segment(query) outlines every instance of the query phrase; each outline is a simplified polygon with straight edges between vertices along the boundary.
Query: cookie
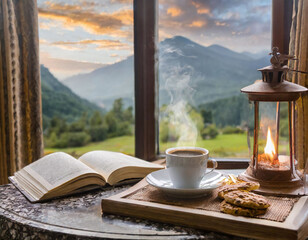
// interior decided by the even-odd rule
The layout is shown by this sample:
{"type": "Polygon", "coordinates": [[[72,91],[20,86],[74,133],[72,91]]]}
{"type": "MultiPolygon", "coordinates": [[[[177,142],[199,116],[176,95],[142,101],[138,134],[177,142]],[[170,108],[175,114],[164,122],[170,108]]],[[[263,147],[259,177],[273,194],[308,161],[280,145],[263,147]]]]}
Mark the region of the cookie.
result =
{"type": "Polygon", "coordinates": [[[238,190],[236,191],[232,191],[225,194],[224,197],[225,201],[231,204],[242,207],[246,208],[259,209],[267,209],[270,205],[268,201],[265,197],[250,192],[240,191],[242,190],[238,190]]]}
{"type": "Polygon", "coordinates": [[[218,197],[222,199],[224,199],[224,195],[232,191],[234,191],[238,190],[238,185],[228,185],[221,187],[219,191],[218,192],[218,197]]]}
{"type": "Polygon", "coordinates": [[[260,186],[261,185],[257,182],[245,182],[238,184],[239,185],[238,189],[241,190],[252,191],[258,189],[260,186]]]}
{"type": "Polygon", "coordinates": [[[220,211],[225,213],[230,214],[237,216],[254,217],[260,215],[262,215],[266,213],[266,209],[257,209],[245,208],[233,205],[225,201],[223,201],[220,205],[220,211]]]}
{"type": "Polygon", "coordinates": [[[246,191],[250,191],[258,189],[260,187],[259,183],[255,182],[244,182],[240,183],[231,185],[226,185],[221,188],[218,193],[218,196],[222,199],[224,199],[224,195],[232,191],[241,190],[246,191]]]}

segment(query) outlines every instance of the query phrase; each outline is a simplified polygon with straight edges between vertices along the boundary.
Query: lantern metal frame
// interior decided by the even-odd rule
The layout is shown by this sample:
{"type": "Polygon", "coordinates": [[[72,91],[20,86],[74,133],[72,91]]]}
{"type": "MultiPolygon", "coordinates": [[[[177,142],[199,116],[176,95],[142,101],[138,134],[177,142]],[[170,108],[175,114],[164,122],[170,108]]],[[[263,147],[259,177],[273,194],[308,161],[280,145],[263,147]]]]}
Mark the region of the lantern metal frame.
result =
{"type": "Polygon", "coordinates": [[[239,178],[247,181],[256,181],[260,183],[260,187],[259,192],[274,194],[299,195],[303,195],[305,192],[301,175],[296,169],[294,156],[295,130],[295,102],[302,94],[307,93],[308,89],[297,84],[286,81],[286,74],[289,69],[284,63],[287,60],[294,59],[294,56],[280,54],[277,47],[273,48],[271,61],[272,65],[266,67],[258,70],[262,72],[262,81],[257,82],[241,89],[242,92],[247,94],[249,100],[254,102],[254,133],[253,154],[249,166],[244,173],[240,174],[239,178]],[[276,171],[266,170],[259,167],[258,159],[259,115],[259,102],[277,102],[276,113],[276,135],[275,142],[276,154],[278,154],[279,136],[280,108],[280,102],[288,102],[288,121],[289,141],[290,163],[289,171],[276,171]]]}

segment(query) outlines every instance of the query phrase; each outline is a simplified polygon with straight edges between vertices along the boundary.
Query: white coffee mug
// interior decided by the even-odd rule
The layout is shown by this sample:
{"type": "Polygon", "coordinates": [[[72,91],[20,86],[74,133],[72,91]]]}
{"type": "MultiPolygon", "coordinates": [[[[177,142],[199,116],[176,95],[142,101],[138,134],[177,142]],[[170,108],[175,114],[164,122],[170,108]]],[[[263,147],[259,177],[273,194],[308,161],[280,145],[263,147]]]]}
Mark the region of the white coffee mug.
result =
{"type": "Polygon", "coordinates": [[[217,166],[217,162],[213,159],[209,159],[209,152],[207,149],[196,147],[177,147],[173,148],[166,149],[166,166],[168,170],[169,175],[174,187],[179,188],[185,189],[198,188],[203,177],[207,174],[213,171],[217,166]],[[207,168],[207,164],[208,160],[213,161],[213,168],[209,171],[206,172],[207,168]]]}

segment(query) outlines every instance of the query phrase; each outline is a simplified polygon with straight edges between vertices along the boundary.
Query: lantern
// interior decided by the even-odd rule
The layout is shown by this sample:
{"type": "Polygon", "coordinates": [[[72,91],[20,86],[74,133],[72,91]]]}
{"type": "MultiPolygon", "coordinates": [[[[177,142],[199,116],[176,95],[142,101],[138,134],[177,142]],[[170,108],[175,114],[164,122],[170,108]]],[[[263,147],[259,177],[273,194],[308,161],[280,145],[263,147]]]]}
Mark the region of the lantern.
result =
{"type": "Polygon", "coordinates": [[[272,65],[266,67],[258,70],[262,72],[262,81],[257,82],[249,86],[242,88],[241,91],[247,94],[249,99],[254,105],[254,124],[253,153],[249,167],[238,177],[244,180],[256,181],[260,183],[260,187],[259,191],[275,194],[300,195],[305,193],[303,184],[304,178],[303,174],[297,170],[297,163],[294,146],[296,137],[294,128],[295,120],[295,101],[299,98],[301,93],[307,92],[307,88],[298,85],[285,80],[288,67],[282,64],[288,59],[293,59],[293,57],[288,55],[283,55],[278,52],[278,48],[274,47],[271,60],[272,65]]]}

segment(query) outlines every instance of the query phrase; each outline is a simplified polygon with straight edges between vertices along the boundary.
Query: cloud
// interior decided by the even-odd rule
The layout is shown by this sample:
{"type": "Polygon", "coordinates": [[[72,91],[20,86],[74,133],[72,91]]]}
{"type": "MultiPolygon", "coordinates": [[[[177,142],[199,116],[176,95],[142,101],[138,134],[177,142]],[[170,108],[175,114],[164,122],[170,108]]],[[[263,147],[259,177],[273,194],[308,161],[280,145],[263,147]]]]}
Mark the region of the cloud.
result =
{"type": "Polygon", "coordinates": [[[45,22],[40,22],[39,24],[39,28],[42,29],[49,30],[51,26],[49,26],[51,25],[45,22]]]}
{"type": "Polygon", "coordinates": [[[195,27],[200,28],[206,25],[206,22],[204,21],[194,21],[190,24],[188,25],[191,27],[195,27]]]}
{"type": "Polygon", "coordinates": [[[168,14],[172,16],[172,17],[176,17],[182,14],[182,10],[180,8],[174,7],[170,7],[172,8],[168,8],[167,13],[168,14]]]}
{"type": "Polygon", "coordinates": [[[207,14],[211,15],[210,10],[208,7],[202,6],[203,5],[197,2],[193,1],[192,0],[192,4],[196,9],[198,14],[207,14]]]}
{"type": "MultiPolygon", "coordinates": [[[[56,44],[55,46],[61,49],[71,51],[78,51],[84,48],[85,47],[79,46],[70,45],[60,44],[56,44]]],[[[52,45],[54,44],[50,43],[48,44],[52,45]]]]}
{"type": "Polygon", "coordinates": [[[215,25],[218,26],[226,26],[228,25],[224,22],[215,21],[215,25]]]}
{"type": "Polygon", "coordinates": [[[40,38],[39,39],[39,44],[49,44],[49,43],[46,39],[40,38]]]}
{"type": "Polygon", "coordinates": [[[100,40],[86,39],[85,40],[77,41],[59,41],[50,43],[50,45],[53,45],[68,49],[79,48],[84,48],[85,46],[92,45],[96,45],[98,46],[97,49],[102,49],[129,50],[131,47],[129,45],[118,40],[108,40],[104,39],[100,40]]]}
{"type": "MultiPolygon", "coordinates": [[[[181,0],[159,0],[159,34],[160,40],[178,35],[184,36],[203,45],[218,44],[242,51],[246,50],[253,51],[258,51],[270,44],[270,11],[271,9],[270,0],[255,0],[251,1],[243,0],[181,0]]],[[[132,50],[131,44],[133,40],[133,13],[132,6],[133,0],[72,0],[68,1],[64,0],[50,0],[48,1],[38,0],[40,23],[40,28],[44,30],[40,34],[44,41],[40,41],[43,47],[52,46],[64,49],[78,51],[85,48],[85,52],[96,49],[112,49],[112,55],[109,51],[106,57],[113,60],[122,55],[119,50],[124,50],[127,52],[132,50]],[[93,36],[95,35],[106,35],[104,36],[93,36]],[[70,30],[71,32],[64,31],[62,30],[70,30]],[[48,37],[54,34],[55,36],[48,37]]],[[[71,52],[66,56],[73,56],[71,52]]]]}
{"type": "MultiPolygon", "coordinates": [[[[53,21],[49,19],[44,19],[40,18],[39,21],[39,29],[42,30],[55,31],[53,30],[59,31],[62,27],[63,29],[63,24],[59,21],[53,21]]],[[[70,29],[67,25],[66,27],[66,31],[67,30],[73,31],[74,29],[74,27],[70,27],[70,29]]]]}
{"type": "MultiPolygon", "coordinates": [[[[50,1],[46,1],[45,4],[51,9],[55,11],[57,10],[64,11],[71,11],[80,10],[82,9],[81,5],[77,5],[63,4],[57,3],[50,1]]],[[[83,4],[87,4],[87,2],[83,2],[83,4]]]]}
{"type": "Polygon", "coordinates": [[[86,31],[93,34],[107,34],[112,36],[123,37],[131,37],[131,32],[133,21],[133,13],[132,9],[123,9],[109,13],[110,12],[96,12],[94,8],[85,8],[79,5],[75,5],[59,3],[45,2],[44,5],[39,7],[39,17],[43,19],[57,20],[63,22],[63,27],[70,28],[75,27],[82,27],[86,31]]]}
{"type": "MultiPolygon", "coordinates": [[[[256,45],[252,45],[259,51],[262,46],[265,47],[265,38],[260,36],[268,35],[270,38],[271,4],[271,0],[265,0],[252,1],[242,0],[193,0],[187,1],[171,0],[159,0],[159,35],[161,40],[167,37],[172,37],[176,35],[181,35],[199,43],[205,45],[214,44],[213,39],[217,39],[217,44],[232,46],[238,49],[245,45],[238,46],[240,43],[239,38],[247,38],[255,41],[255,38],[259,38],[260,42],[256,45]],[[169,8],[177,8],[183,11],[177,18],[168,13],[169,8]],[[228,42],[222,40],[228,38],[228,42]]],[[[249,43],[245,44],[246,47],[249,43]]]]}
{"type": "Polygon", "coordinates": [[[207,8],[199,8],[201,9],[197,9],[197,13],[200,14],[210,14],[210,10],[207,8]]]}
{"type": "Polygon", "coordinates": [[[126,4],[132,4],[133,2],[133,0],[111,0],[111,3],[115,3],[126,4]]]}
{"type": "Polygon", "coordinates": [[[81,5],[84,9],[84,7],[88,8],[92,8],[97,6],[99,4],[96,2],[87,0],[83,0],[81,1],[81,5]]]}
{"type": "Polygon", "coordinates": [[[70,76],[82,73],[90,72],[96,69],[101,67],[106,66],[106,64],[87,62],[78,61],[66,59],[52,58],[49,54],[45,52],[41,52],[40,55],[40,63],[49,68],[52,73],[56,75],[57,78],[62,79],[63,79],[70,76]]]}
{"type": "Polygon", "coordinates": [[[226,20],[235,20],[237,21],[241,19],[241,14],[238,12],[229,11],[227,12],[221,16],[221,19],[226,20]]]}
{"type": "Polygon", "coordinates": [[[160,29],[159,33],[159,37],[161,40],[164,39],[168,38],[172,38],[174,36],[169,32],[171,31],[166,30],[165,32],[165,29],[160,29]]]}
{"type": "Polygon", "coordinates": [[[108,56],[113,57],[119,57],[119,55],[117,54],[111,54],[108,56]]]}

